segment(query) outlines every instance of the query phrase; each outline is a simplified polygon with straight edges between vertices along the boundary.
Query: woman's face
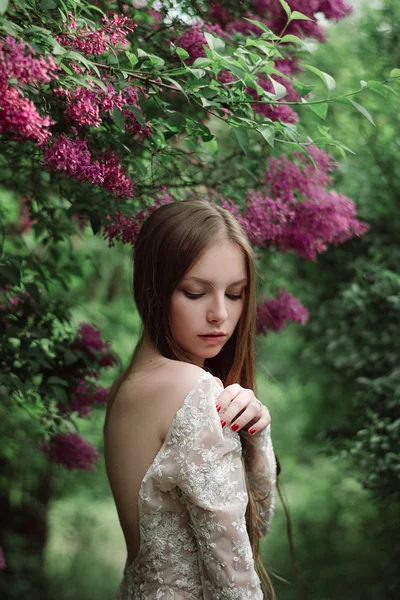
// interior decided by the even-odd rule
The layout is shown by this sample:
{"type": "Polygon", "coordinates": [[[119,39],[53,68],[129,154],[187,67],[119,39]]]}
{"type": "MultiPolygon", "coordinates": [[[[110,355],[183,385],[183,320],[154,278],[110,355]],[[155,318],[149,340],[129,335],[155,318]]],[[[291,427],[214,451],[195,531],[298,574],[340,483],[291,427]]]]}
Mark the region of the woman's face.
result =
{"type": "Polygon", "coordinates": [[[222,241],[208,249],[202,254],[193,267],[183,277],[172,294],[170,308],[170,319],[172,335],[176,341],[192,358],[194,364],[203,367],[205,359],[216,356],[232,335],[243,311],[245,291],[247,278],[245,258],[239,246],[229,241],[222,241]],[[207,339],[201,336],[218,332],[225,333],[224,337],[207,339]]]}

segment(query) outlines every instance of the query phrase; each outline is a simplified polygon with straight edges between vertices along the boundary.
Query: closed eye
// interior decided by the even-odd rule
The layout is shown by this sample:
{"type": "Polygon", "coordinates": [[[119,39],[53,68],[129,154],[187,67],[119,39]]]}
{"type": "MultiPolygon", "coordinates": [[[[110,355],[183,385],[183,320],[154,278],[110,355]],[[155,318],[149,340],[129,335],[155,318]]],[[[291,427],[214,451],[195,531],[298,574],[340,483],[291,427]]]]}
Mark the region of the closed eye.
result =
{"type": "MultiPolygon", "coordinates": [[[[199,299],[201,297],[205,295],[203,294],[193,294],[184,290],[184,294],[189,298],[193,300],[199,299]]],[[[232,300],[237,300],[242,299],[242,295],[237,295],[227,294],[227,297],[232,300]]]]}

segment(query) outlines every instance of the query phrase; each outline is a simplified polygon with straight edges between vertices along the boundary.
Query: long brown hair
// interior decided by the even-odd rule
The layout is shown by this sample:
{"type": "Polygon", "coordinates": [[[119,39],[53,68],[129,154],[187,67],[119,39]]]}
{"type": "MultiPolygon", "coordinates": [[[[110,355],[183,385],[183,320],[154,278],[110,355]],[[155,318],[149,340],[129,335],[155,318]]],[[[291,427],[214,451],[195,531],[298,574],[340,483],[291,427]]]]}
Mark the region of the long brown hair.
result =
{"type": "MultiPolygon", "coordinates": [[[[254,350],[256,307],[256,265],[252,247],[237,219],[227,210],[204,199],[190,198],[163,205],[155,210],[143,223],[135,244],[134,255],[134,298],[142,323],[141,337],[128,367],[115,381],[110,391],[105,424],[114,399],[120,386],[130,372],[145,332],[155,349],[163,356],[170,359],[192,362],[190,358],[174,339],[171,332],[169,320],[169,309],[172,293],[181,279],[193,265],[203,251],[221,240],[232,241],[240,247],[245,258],[248,280],[243,311],[234,333],[216,357],[204,360],[204,368],[223,381],[224,386],[236,383],[255,392],[255,363],[254,350]]],[[[241,436],[246,485],[249,499],[246,511],[246,524],[255,563],[265,597],[272,600],[276,598],[272,583],[259,555],[259,506],[263,499],[258,490],[250,484],[248,473],[257,457],[257,451],[249,441],[241,436]]],[[[278,462],[278,474],[281,467],[278,462]]]]}

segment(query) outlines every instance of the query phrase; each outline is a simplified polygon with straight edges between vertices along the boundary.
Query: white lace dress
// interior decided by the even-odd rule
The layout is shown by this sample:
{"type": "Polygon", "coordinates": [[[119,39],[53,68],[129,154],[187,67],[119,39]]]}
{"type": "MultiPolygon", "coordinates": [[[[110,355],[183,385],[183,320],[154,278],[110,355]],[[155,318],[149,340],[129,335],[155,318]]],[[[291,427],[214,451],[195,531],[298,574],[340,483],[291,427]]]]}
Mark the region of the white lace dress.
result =
{"type": "MultiPolygon", "coordinates": [[[[220,417],[216,409],[216,399],[223,390],[211,374],[205,371],[197,380],[176,414],[162,447],[142,480],[139,497],[140,531],[141,542],[138,554],[133,562],[125,564],[123,575],[115,600],[262,600],[263,596],[258,575],[255,570],[252,552],[246,528],[245,515],[248,499],[242,462],[242,446],[239,434],[232,431],[229,427],[221,428],[220,417]]],[[[271,442],[270,425],[261,432],[249,437],[259,449],[259,460],[251,478],[264,495],[271,492],[263,507],[264,533],[269,529],[275,505],[276,464],[271,442]]]]}

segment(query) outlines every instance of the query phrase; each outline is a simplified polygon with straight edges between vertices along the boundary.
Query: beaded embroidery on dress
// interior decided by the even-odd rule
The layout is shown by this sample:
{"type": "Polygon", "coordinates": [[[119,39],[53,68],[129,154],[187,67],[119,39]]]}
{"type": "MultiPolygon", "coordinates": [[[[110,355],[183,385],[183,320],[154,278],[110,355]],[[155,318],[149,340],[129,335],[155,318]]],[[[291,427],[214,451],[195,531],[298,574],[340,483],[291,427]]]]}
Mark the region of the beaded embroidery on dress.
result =
{"type": "MultiPolygon", "coordinates": [[[[262,600],[263,596],[258,575],[255,570],[251,547],[246,528],[245,515],[248,499],[242,461],[242,446],[239,434],[228,428],[222,430],[215,400],[223,390],[210,373],[205,371],[197,380],[177,412],[162,446],[142,480],[139,495],[140,535],[140,549],[134,561],[125,565],[122,579],[114,600],[262,600]]],[[[263,494],[270,492],[262,511],[265,525],[263,535],[269,528],[274,511],[275,497],[276,464],[271,442],[269,426],[251,438],[260,450],[260,460],[252,478],[263,494]]]]}

